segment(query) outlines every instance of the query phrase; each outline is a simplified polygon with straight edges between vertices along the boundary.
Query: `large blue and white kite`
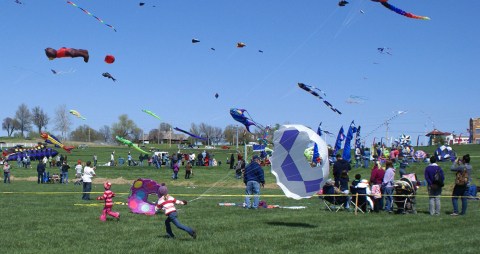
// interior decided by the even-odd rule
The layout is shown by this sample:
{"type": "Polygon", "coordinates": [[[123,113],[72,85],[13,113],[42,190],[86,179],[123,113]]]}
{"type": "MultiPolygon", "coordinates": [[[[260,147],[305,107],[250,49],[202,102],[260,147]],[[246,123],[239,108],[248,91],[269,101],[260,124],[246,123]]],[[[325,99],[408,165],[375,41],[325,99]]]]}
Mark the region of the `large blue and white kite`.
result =
{"type": "Polygon", "coordinates": [[[287,197],[296,199],[309,198],[320,190],[324,183],[328,179],[329,173],[329,165],[327,144],[312,130],[302,125],[282,125],[279,130],[275,131],[273,139],[274,143],[274,149],[272,157],[270,158],[271,164],[271,172],[276,176],[277,182],[287,197]],[[304,153],[306,149],[316,144],[321,161],[320,166],[312,166],[312,162],[306,159],[304,153]]]}

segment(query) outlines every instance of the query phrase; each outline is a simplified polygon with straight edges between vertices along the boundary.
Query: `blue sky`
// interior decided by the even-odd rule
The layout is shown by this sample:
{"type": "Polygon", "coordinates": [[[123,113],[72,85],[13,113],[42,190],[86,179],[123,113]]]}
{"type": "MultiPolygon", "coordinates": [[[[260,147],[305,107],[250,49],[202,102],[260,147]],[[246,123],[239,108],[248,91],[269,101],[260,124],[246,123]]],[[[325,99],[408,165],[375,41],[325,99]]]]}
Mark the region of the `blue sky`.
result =
{"type": "MultiPolygon", "coordinates": [[[[207,123],[218,128],[237,123],[229,116],[229,109],[235,107],[247,109],[255,120],[265,125],[280,123],[297,123],[316,128],[321,121],[323,128],[336,133],[341,125],[347,127],[353,119],[366,135],[400,110],[409,112],[390,122],[388,136],[399,137],[403,132],[415,139],[434,128],[465,135],[470,117],[478,117],[479,102],[478,98],[480,42],[477,12],[480,7],[480,1],[419,0],[415,1],[389,0],[391,4],[415,14],[429,16],[431,21],[410,19],[391,12],[379,4],[365,0],[352,0],[346,7],[339,7],[336,0],[269,1],[188,0],[173,1],[145,0],[145,6],[139,7],[139,1],[121,0],[78,0],[74,2],[115,27],[116,32],[62,0],[24,0],[21,6],[13,0],[5,0],[0,3],[0,29],[1,33],[0,73],[3,98],[0,118],[12,117],[20,104],[25,103],[31,108],[40,105],[53,119],[55,109],[62,104],[81,113],[88,120],[73,118],[74,128],[85,123],[95,129],[116,122],[120,114],[126,114],[146,131],[158,127],[158,120],[143,113],[141,109],[150,109],[166,122],[187,130],[192,123],[207,123]],[[43,52],[46,47],[59,48],[63,46],[90,50],[90,62],[85,64],[81,58],[65,58],[49,61],[43,52]],[[298,81],[320,88],[327,94],[326,99],[341,111],[342,115],[335,114],[319,100],[297,87],[298,81]],[[345,102],[350,95],[368,97],[362,104],[349,104],[345,102]],[[109,66],[103,60],[105,54],[113,54],[117,61],[109,66]],[[392,55],[378,53],[377,47],[389,47],[392,55]],[[110,72],[118,82],[101,77],[103,72],[110,72]],[[235,47],[237,42],[244,42],[248,46],[240,49],[235,47]],[[54,76],[49,69],[65,72],[54,76]],[[191,38],[198,38],[201,43],[191,44],[191,38]]],[[[387,135],[385,127],[380,127],[367,138],[367,142],[387,135]]],[[[334,137],[329,137],[326,142],[333,143],[334,137]]]]}

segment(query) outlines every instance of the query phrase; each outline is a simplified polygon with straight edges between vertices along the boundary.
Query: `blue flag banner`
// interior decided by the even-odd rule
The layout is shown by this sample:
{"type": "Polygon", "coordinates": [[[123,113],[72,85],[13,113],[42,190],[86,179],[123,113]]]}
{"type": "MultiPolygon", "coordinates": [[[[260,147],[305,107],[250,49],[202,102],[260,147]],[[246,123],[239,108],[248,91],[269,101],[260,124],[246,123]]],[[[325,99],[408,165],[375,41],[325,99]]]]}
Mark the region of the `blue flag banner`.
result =
{"type": "Polygon", "coordinates": [[[317,133],[321,138],[323,134],[323,131],[321,127],[322,122],[321,121],[317,129],[317,133]]]}
{"type": "Polygon", "coordinates": [[[355,148],[361,148],[361,140],[360,131],[361,127],[360,125],[357,129],[355,139],[355,148]]]}
{"type": "Polygon", "coordinates": [[[345,139],[343,126],[342,126],[339,131],[337,137],[334,149],[333,156],[336,156],[336,152],[341,149],[341,145],[343,140],[345,139]]]}
{"type": "Polygon", "coordinates": [[[350,162],[351,158],[351,141],[353,138],[353,133],[357,132],[356,131],[356,128],[354,122],[355,121],[352,121],[348,130],[344,145],[343,151],[342,158],[347,161],[350,162]]]}

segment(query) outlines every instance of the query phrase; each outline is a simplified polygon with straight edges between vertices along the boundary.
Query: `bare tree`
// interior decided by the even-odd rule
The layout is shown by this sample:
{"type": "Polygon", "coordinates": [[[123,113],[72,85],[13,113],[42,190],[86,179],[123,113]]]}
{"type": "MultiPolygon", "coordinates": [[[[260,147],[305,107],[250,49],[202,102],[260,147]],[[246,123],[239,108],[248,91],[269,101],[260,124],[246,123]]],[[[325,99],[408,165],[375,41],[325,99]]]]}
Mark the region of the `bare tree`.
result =
{"type": "Polygon", "coordinates": [[[32,118],[32,116],[26,104],[22,103],[18,108],[15,114],[15,118],[18,122],[19,124],[18,129],[21,133],[21,137],[25,138],[24,133],[25,132],[31,130],[32,118]]]}
{"type": "Polygon", "coordinates": [[[103,138],[102,134],[91,128],[87,125],[78,126],[75,130],[70,133],[70,139],[74,141],[78,141],[89,142],[93,140],[99,140],[103,139],[103,138]]]}
{"type": "Polygon", "coordinates": [[[157,140],[158,142],[159,138],[159,129],[152,129],[151,131],[150,129],[148,136],[150,141],[157,140]]]}
{"type": "Polygon", "coordinates": [[[55,110],[55,117],[54,122],[55,120],[55,125],[54,129],[60,131],[62,136],[64,140],[65,139],[67,138],[67,133],[70,131],[72,123],[71,117],[69,113],[66,108],[66,104],[64,104],[60,106],[55,110]]]}
{"type": "Polygon", "coordinates": [[[47,114],[38,106],[37,106],[32,109],[33,124],[37,127],[39,135],[41,133],[42,129],[42,128],[46,127],[49,121],[49,118],[47,114]]]}
{"type": "Polygon", "coordinates": [[[238,126],[234,125],[228,125],[227,127],[226,125],[223,135],[226,141],[228,141],[231,145],[235,144],[236,140],[236,138],[238,126]]]}
{"type": "Polygon", "coordinates": [[[8,138],[9,137],[11,137],[14,131],[19,129],[19,122],[15,119],[8,117],[4,119],[3,120],[2,125],[2,129],[7,131],[8,138]]]}
{"type": "Polygon", "coordinates": [[[104,141],[105,142],[109,142],[111,140],[112,136],[110,127],[106,125],[105,125],[101,128],[100,128],[99,132],[101,136],[104,141]]]}
{"type": "Polygon", "coordinates": [[[139,128],[137,126],[132,120],[128,118],[128,115],[124,114],[123,114],[119,116],[119,122],[117,123],[112,124],[112,138],[114,138],[114,136],[119,136],[128,139],[133,139],[137,136],[138,137],[139,128]]]}

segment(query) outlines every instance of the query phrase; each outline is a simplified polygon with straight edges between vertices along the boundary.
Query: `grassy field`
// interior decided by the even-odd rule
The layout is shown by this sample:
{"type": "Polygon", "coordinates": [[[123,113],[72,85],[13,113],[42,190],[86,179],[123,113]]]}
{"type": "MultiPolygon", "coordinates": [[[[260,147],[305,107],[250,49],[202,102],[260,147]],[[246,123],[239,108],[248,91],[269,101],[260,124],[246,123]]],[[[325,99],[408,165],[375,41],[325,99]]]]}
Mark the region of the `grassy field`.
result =
{"type": "MultiPolygon", "coordinates": [[[[219,202],[243,202],[244,183],[234,178],[234,173],[225,162],[231,151],[213,150],[216,158],[222,162],[222,166],[213,168],[195,167],[193,177],[188,180],[183,179],[184,167],[180,172],[180,178],[175,181],[171,179],[171,170],[166,167],[158,170],[151,167],[98,167],[92,197],[100,195],[103,191],[102,182],[107,179],[113,182],[112,190],[118,194],[113,201],[125,203],[132,182],[138,178],[150,178],[167,184],[170,193],[176,198],[190,201],[187,206],[177,206],[180,222],[197,229],[198,237],[195,241],[184,232],[173,227],[177,239],[165,239],[164,215],[146,216],[129,213],[128,206],[117,204],[112,209],[121,213],[121,221],[100,222],[99,217],[103,207],[99,201],[81,201],[81,187],[71,184],[36,184],[36,169],[12,169],[12,184],[0,184],[0,211],[2,229],[0,233],[1,253],[144,253],[148,252],[183,253],[285,253],[423,253],[427,251],[435,253],[478,253],[477,236],[480,232],[478,228],[480,221],[480,201],[470,201],[466,216],[453,217],[448,215],[452,210],[451,198],[447,197],[442,198],[442,215],[433,217],[428,214],[428,201],[424,187],[420,187],[417,198],[418,215],[398,215],[385,213],[375,214],[356,214],[343,211],[336,213],[326,211],[324,205],[316,198],[297,201],[284,197],[268,167],[265,167],[267,185],[261,190],[264,195],[261,199],[268,203],[286,206],[307,206],[302,210],[272,209],[246,210],[239,207],[218,207],[219,202]]],[[[75,150],[67,156],[71,166],[77,159],[90,160],[95,152],[98,156],[100,163],[108,162],[111,151],[115,150],[117,155],[126,158],[128,150],[123,147],[90,148],[75,150]]],[[[474,170],[474,183],[478,185],[478,169],[480,165],[480,145],[454,146],[459,155],[470,153],[474,170]]],[[[440,163],[446,174],[446,184],[443,195],[450,196],[453,185],[454,174],[449,171],[450,163],[440,163]]],[[[426,164],[418,163],[409,166],[408,171],[415,172],[423,181],[423,170],[426,164]]],[[[367,179],[371,169],[354,169],[350,176],[359,173],[367,179]]],[[[433,152],[432,148],[421,148],[427,152],[433,152]]],[[[139,156],[137,152],[132,151],[134,158],[139,156]]],[[[74,174],[72,169],[70,175],[71,181],[74,174]]],[[[187,150],[198,153],[202,150],[187,150]]],[[[49,172],[59,172],[52,168],[49,172]]]]}

